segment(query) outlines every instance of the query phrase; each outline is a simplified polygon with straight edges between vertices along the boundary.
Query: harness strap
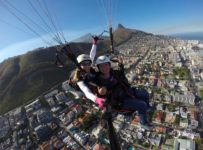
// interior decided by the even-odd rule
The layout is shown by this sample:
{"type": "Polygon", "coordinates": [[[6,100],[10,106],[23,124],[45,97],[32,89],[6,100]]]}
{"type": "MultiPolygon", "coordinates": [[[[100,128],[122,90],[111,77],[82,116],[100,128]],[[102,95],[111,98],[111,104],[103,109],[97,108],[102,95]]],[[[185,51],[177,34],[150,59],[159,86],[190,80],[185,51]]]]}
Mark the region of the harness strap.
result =
{"type": "Polygon", "coordinates": [[[121,79],[112,71],[111,71],[113,75],[119,83],[120,84],[121,84],[125,91],[127,95],[133,98],[135,98],[135,97],[132,92],[129,91],[129,87],[126,86],[124,82],[123,84],[123,80],[122,82],[121,79]]]}
{"type": "Polygon", "coordinates": [[[131,113],[129,112],[135,112],[133,110],[125,109],[114,109],[111,111],[109,112],[124,112],[129,113],[127,112],[131,113]]]}

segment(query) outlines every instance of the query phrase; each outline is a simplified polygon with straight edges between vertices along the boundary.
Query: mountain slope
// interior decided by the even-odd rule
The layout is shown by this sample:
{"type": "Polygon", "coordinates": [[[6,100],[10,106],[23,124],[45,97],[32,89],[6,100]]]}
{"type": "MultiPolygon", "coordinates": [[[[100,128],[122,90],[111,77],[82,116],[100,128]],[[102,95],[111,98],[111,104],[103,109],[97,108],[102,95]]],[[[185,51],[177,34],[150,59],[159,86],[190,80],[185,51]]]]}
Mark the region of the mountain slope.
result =
{"type": "MultiPolygon", "coordinates": [[[[70,61],[66,61],[66,68],[57,68],[54,63],[55,61],[55,49],[53,46],[48,48],[35,50],[27,53],[23,55],[14,57],[4,61],[4,62],[0,63],[0,113],[3,113],[13,108],[23,104],[32,99],[37,97],[55,85],[63,81],[68,79],[68,76],[75,66],[70,61]]],[[[120,25],[114,32],[114,37],[115,45],[119,45],[123,44],[132,39],[136,37],[136,38],[140,39],[150,35],[153,35],[140,31],[136,30],[128,29],[120,25]]],[[[88,54],[91,48],[91,43],[71,43],[71,47],[77,57],[78,54],[84,53],[88,54]]],[[[110,47],[110,41],[105,38],[105,40],[99,41],[97,55],[105,53],[110,47]]]]}
{"type": "Polygon", "coordinates": [[[92,35],[89,33],[87,34],[86,34],[72,41],[73,42],[74,42],[81,43],[79,42],[87,43],[91,43],[92,39],[92,35]]]}
{"type": "MultiPolygon", "coordinates": [[[[0,113],[4,112],[12,108],[20,105],[31,99],[36,97],[58,83],[59,83],[67,79],[70,71],[74,68],[74,65],[69,61],[66,62],[66,68],[57,68],[54,63],[55,61],[55,50],[54,46],[49,48],[29,52],[26,54],[9,59],[5,61],[0,64],[0,113]]],[[[89,51],[91,44],[85,44],[79,43],[81,44],[72,44],[71,46],[75,51],[76,55],[82,52],[89,51]]]]}

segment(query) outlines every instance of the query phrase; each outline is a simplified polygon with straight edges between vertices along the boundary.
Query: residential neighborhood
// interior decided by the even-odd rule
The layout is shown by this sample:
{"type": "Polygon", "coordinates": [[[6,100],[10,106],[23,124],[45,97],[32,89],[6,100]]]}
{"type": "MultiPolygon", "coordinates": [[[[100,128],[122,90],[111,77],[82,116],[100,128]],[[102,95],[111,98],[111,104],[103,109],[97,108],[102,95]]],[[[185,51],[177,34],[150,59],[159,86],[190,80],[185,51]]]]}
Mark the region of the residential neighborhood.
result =
{"type": "MultiPolygon", "coordinates": [[[[121,149],[126,150],[130,149],[149,150],[203,150],[203,98],[200,91],[203,89],[203,57],[200,56],[198,50],[194,49],[195,46],[203,50],[203,44],[195,40],[188,40],[172,39],[168,37],[158,38],[149,34],[145,40],[141,41],[135,37],[120,46],[116,47],[116,52],[123,57],[126,75],[131,85],[137,88],[145,88],[150,95],[150,106],[153,108],[147,112],[152,128],[146,129],[139,126],[139,117],[137,114],[133,115],[127,115],[120,113],[116,113],[112,114],[113,123],[119,142],[121,149]]],[[[93,102],[85,98],[81,92],[74,89],[69,85],[68,81],[64,81],[38,97],[29,103],[8,112],[0,117],[0,150],[8,150],[12,149],[16,150],[23,149],[29,150],[33,149],[46,150],[54,149],[69,150],[93,149],[96,144],[102,145],[105,149],[110,149],[110,143],[108,135],[108,129],[106,124],[106,120],[102,117],[106,110],[101,109],[93,102]]]]}

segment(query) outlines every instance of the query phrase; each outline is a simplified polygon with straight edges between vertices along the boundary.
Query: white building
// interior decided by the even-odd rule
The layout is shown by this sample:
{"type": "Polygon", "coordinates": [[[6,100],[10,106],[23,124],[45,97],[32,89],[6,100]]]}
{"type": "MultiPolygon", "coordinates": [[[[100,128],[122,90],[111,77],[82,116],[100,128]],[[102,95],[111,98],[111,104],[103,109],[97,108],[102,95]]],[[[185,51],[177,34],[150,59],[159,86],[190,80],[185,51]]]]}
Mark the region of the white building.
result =
{"type": "Polygon", "coordinates": [[[192,93],[188,93],[184,95],[176,94],[174,97],[174,101],[184,103],[184,104],[195,105],[195,97],[192,93]]]}
{"type": "Polygon", "coordinates": [[[53,98],[54,97],[51,97],[45,100],[48,102],[48,103],[50,107],[52,107],[56,105],[56,103],[53,98]]]}
{"type": "Polygon", "coordinates": [[[58,92],[58,90],[56,89],[52,91],[45,95],[44,98],[47,99],[57,94],[58,92]]]}
{"type": "Polygon", "coordinates": [[[35,110],[37,110],[41,108],[41,104],[39,100],[40,99],[36,99],[36,100],[29,104],[24,107],[26,111],[27,112],[32,109],[35,110]]]}
{"type": "Polygon", "coordinates": [[[59,104],[66,101],[67,99],[66,95],[62,92],[59,93],[55,95],[56,99],[59,104]]]}
{"type": "Polygon", "coordinates": [[[195,150],[195,142],[191,140],[185,139],[176,139],[175,142],[174,146],[174,150],[195,150]]]}
{"type": "Polygon", "coordinates": [[[62,83],[62,86],[63,90],[68,91],[70,89],[69,80],[65,81],[62,83]]]}
{"type": "Polygon", "coordinates": [[[102,132],[102,127],[103,126],[99,125],[97,127],[92,130],[92,134],[97,138],[99,138],[102,132]]]}

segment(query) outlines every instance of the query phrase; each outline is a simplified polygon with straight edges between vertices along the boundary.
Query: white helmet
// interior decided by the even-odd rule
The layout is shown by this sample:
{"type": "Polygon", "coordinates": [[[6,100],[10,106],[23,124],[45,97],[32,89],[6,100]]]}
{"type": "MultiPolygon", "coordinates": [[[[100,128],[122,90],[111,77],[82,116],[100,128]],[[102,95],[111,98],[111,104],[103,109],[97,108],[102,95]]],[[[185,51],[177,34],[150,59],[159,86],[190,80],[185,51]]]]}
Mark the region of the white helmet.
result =
{"type": "Polygon", "coordinates": [[[91,58],[88,56],[90,55],[82,54],[78,56],[77,59],[78,63],[80,63],[84,61],[91,61],[91,58]]]}
{"type": "Polygon", "coordinates": [[[109,57],[108,57],[104,55],[103,56],[99,56],[96,61],[96,65],[102,64],[105,63],[110,63],[110,61],[109,57]]]}

